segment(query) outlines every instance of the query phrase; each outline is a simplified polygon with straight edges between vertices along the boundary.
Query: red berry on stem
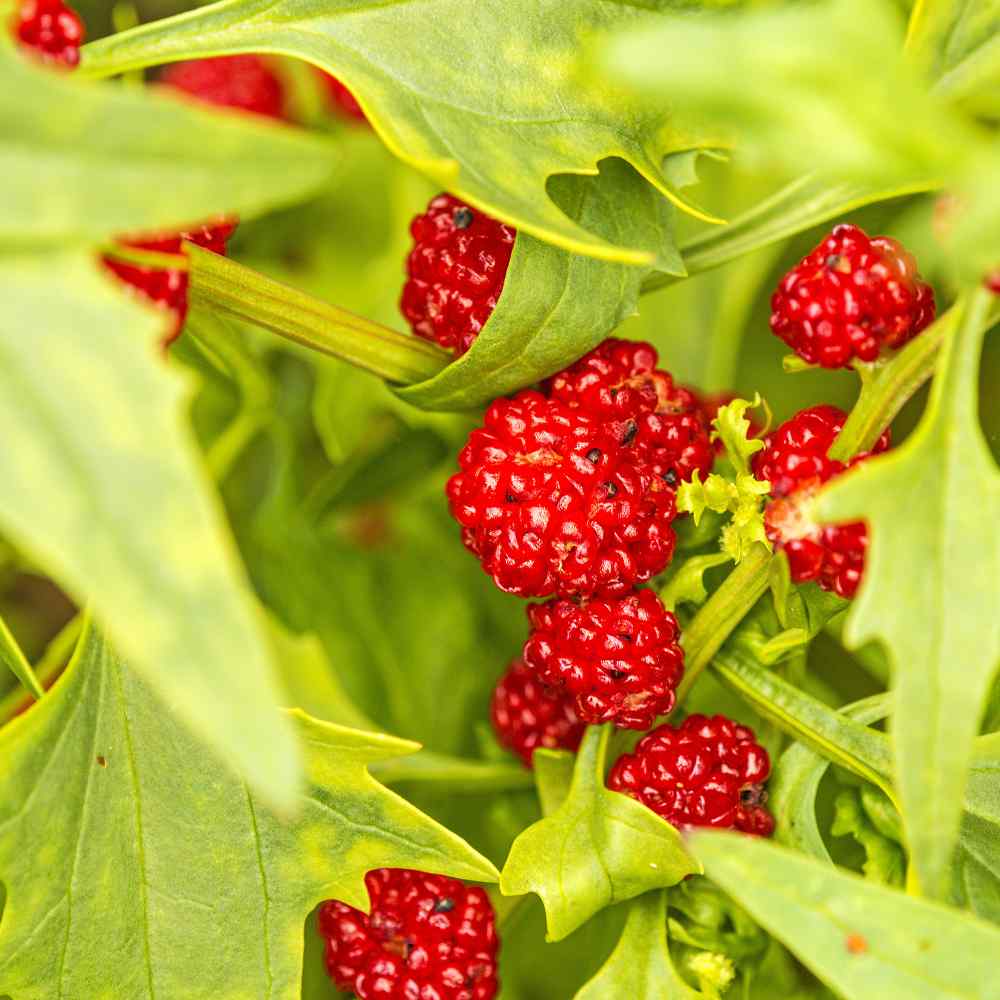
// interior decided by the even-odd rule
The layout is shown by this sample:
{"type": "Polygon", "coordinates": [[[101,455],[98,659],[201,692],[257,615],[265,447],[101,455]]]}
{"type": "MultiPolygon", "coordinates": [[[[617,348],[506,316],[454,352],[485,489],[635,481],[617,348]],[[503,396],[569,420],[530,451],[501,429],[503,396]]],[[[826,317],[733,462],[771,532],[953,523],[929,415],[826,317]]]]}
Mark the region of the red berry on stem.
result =
{"type": "Polygon", "coordinates": [[[628,449],[671,485],[690,479],[696,469],[703,477],[711,470],[713,458],[708,426],[694,392],[675,384],[669,372],[657,368],[658,358],[656,349],[648,343],[609,338],[571,366],[546,380],[543,388],[551,397],[604,423],[623,448],[628,449]]]}
{"type": "Polygon", "coordinates": [[[515,238],[515,230],[448,194],[441,194],[431,200],[425,213],[416,217],[409,228],[415,242],[407,260],[407,279],[401,298],[401,310],[414,333],[460,355],[467,351],[489,318],[501,294],[515,238]]]}
{"type": "Polygon", "coordinates": [[[772,298],[771,329],[808,363],[830,368],[846,367],[855,359],[871,363],[886,351],[899,348],[931,323],[935,315],[934,291],[920,279],[915,260],[897,241],[886,237],[869,238],[860,228],[850,225],[838,225],[824,241],[785,276],[772,298]]]}
{"type": "Polygon", "coordinates": [[[257,55],[242,55],[214,57],[176,63],[165,68],[159,78],[161,82],[210,104],[244,111],[278,119],[285,119],[285,93],[283,83],[265,58],[257,55]]]}
{"type": "Polygon", "coordinates": [[[447,491],[451,512],[462,528],[463,543],[476,556],[501,590],[529,597],[624,593],[664,569],[672,556],[675,540],[671,524],[676,512],[674,491],[621,448],[602,426],[581,413],[527,389],[511,399],[499,398],[485,411],[484,426],[473,431],[459,456],[460,471],[449,480],[447,491]]]}
{"type": "Polygon", "coordinates": [[[768,837],[774,830],[774,819],[765,807],[766,793],[763,787],[770,773],[770,761],[766,750],[758,744],[752,730],[723,716],[691,715],[680,726],[662,725],[641,739],[633,753],[623,755],[615,764],[608,777],[608,787],[638,800],[669,822],[679,828],[700,827],[728,828],[768,837]]]}
{"type": "Polygon", "coordinates": [[[647,729],[658,715],[671,711],[675,701],[675,690],[684,672],[683,652],[678,642],[679,624],[652,590],[645,589],[620,597],[590,600],[581,604],[561,598],[527,608],[532,630],[523,650],[524,663],[546,684],[563,689],[576,697],[576,710],[581,719],[590,724],[611,722],[622,728],[647,729]]]}
{"type": "Polygon", "coordinates": [[[793,582],[815,581],[825,589],[846,598],[853,597],[860,583],[867,544],[867,530],[862,522],[834,525],[819,524],[810,517],[811,501],[822,484],[872,455],[885,451],[889,445],[889,431],[884,432],[870,451],[862,453],[846,464],[829,458],[828,451],[842,428],[847,414],[834,406],[816,406],[800,412],[765,438],[765,447],[754,456],[752,462],[755,477],[769,482],[772,499],[765,510],[765,530],[770,541],[787,555],[793,582]]]}
{"type": "Polygon", "coordinates": [[[80,47],[84,42],[85,31],[82,21],[76,12],[61,0],[23,0],[15,17],[14,32],[21,45],[37,54],[45,62],[59,64],[71,68],[78,65],[80,47]]]}
{"type": "Polygon", "coordinates": [[[328,901],[319,909],[319,933],[325,940],[325,959],[328,972],[337,987],[363,1000],[492,1000],[498,991],[497,958],[499,947],[493,909],[484,890],[450,878],[402,869],[378,869],[368,873],[365,880],[371,904],[369,915],[338,901],[328,901]]]}
{"type": "Polygon", "coordinates": [[[494,730],[499,742],[522,758],[525,765],[530,767],[534,751],[539,747],[577,751],[586,726],[576,713],[574,698],[563,691],[551,688],[541,683],[534,672],[520,660],[515,660],[506,673],[498,682],[493,694],[491,705],[491,716],[494,730]]]}

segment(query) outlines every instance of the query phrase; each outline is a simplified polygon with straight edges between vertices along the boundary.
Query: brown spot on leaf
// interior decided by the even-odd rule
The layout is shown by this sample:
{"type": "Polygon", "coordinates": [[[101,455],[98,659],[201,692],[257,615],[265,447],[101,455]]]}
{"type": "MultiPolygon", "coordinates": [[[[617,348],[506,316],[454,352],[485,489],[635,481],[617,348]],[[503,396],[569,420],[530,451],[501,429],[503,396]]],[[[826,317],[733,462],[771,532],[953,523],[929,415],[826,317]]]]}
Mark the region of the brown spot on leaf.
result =
{"type": "Polygon", "coordinates": [[[865,954],[868,950],[868,943],[865,937],[856,933],[852,933],[847,936],[845,943],[845,947],[849,954],[856,955],[860,955],[865,954]]]}
{"type": "Polygon", "coordinates": [[[107,762],[106,758],[102,755],[98,755],[96,759],[98,765],[103,768],[107,768],[107,762]]]}

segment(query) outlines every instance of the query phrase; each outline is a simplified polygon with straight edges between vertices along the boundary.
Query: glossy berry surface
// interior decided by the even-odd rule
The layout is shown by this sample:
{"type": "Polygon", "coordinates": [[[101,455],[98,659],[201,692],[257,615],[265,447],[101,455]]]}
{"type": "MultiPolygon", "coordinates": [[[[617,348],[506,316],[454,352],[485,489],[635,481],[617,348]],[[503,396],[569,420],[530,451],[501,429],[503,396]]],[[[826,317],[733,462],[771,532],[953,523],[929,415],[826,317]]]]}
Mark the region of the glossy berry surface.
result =
{"type": "Polygon", "coordinates": [[[657,350],[648,343],[609,338],[570,367],[549,378],[542,387],[551,397],[604,423],[623,449],[629,450],[671,486],[690,479],[695,469],[704,477],[711,469],[714,451],[710,441],[709,426],[693,391],[675,384],[669,372],[658,368],[657,350]]]}
{"type": "Polygon", "coordinates": [[[496,959],[499,947],[493,909],[484,890],[446,877],[399,869],[378,869],[368,873],[365,880],[372,908],[367,915],[338,901],[326,901],[319,910],[319,931],[325,942],[325,961],[330,976],[339,988],[361,1000],[492,1000],[498,990],[496,959]]]}
{"type": "Polygon", "coordinates": [[[166,67],[159,78],[162,83],[208,103],[278,119],[285,118],[285,91],[281,80],[265,58],[250,54],[214,57],[176,63],[166,67]]]}
{"type": "Polygon", "coordinates": [[[773,545],[787,554],[793,582],[815,581],[825,589],[846,598],[853,597],[860,583],[868,541],[866,527],[860,522],[833,525],[816,523],[811,516],[811,502],[822,484],[872,455],[885,451],[889,445],[888,431],[881,436],[871,451],[860,454],[847,464],[829,458],[827,452],[842,428],[847,414],[834,406],[818,406],[801,411],[765,438],[765,447],[752,458],[754,477],[770,482],[772,499],[765,509],[765,531],[773,545]]]}
{"type": "Polygon", "coordinates": [[[497,399],[486,411],[483,426],[473,431],[459,456],[460,471],[448,481],[447,492],[451,512],[462,528],[462,540],[501,590],[529,597],[624,593],[664,569],[672,556],[675,540],[671,524],[676,512],[674,491],[621,448],[600,423],[528,389],[509,399],[497,399]]]}
{"type": "Polygon", "coordinates": [[[642,738],[633,753],[623,755],[615,764],[608,777],[608,787],[640,801],[670,823],[680,828],[709,827],[733,829],[767,837],[774,831],[774,820],[767,809],[764,785],[770,773],[770,761],[766,750],[758,744],[752,730],[723,716],[690,715],[680,726],[664,724],[642,738]]]}
{"type": "Polygon", "coordinates": [[[338,79],[325,71],[319,70],[320,75],[331,107],[340,115],[356,122],[367,124],[367,118],[351,91],[338,79]]]}
{"type": "Polygon", "coordinates": [[[467,351],[491,315],[502,290],[514,242],[515,230],[448,194],[441,194],[431,200],[426,211],[411,222],[410,230],[414,243],[407,260],[407,280],[403,290],[400,308],[414,333],[458,354],[467,351]]]}
{"type": "Polygon", "coordinates": [[[44,61],[72,68],[78,65],[85,33],[82,21],[75,11],[60,0],[23,0],[16,14],[14,26],[15,36],[23,47],[31,51],[44,61]]]}
{"type": "Polygon", "coordinates": [[[524,662],[545,684],[563,689],[575,697],[577,713],[585,722],[593,724],[611,722],[622,728],[647,729],[658,715],[671,711],[675,701],[675,689],[683,675],[684,665],[677,620],[665,607],[653,591],[645,589],[622,597],[590,600],[580,604],[562,598],[529,607],[530,634],[523,651],[524,662]]]}
{"type": "Polygon", "coordinates": [[[531,766],[533,753],[538,747],[577,751],[586,725],[576,713],[575,699],[564,691],[548,687],[520,660],[516,660],[496,685],[491,702],[491,718],[495,734],[500,744],[520,756],[526,766],[531,766]]]}
{"type": "Polygon", "coordinates": [[[872,363],[884,352],[897,349],[930,324],[936,315],[933,290],[920,279],[915,260],[897,241],[886,237],[869,238],[859,227],[841,224],[811,253],[785,275],[771,300],[771,329],[806,362],[828,368],[846,367],[855,359],[872,363]]]}
{"type": "MultiPolygon", "coordinates": [[[[114,274],[133,288],[145,298],[171,314],[171,327],[163,342],[165,348],[179,336],[188,310],[188,273],[179,270],[154,268],[105,257],[103,262],[114,274]]],[[[178,233],[155,236],[123,239],[119,241],[123,246],[166,254],[181,254],[183,240],[188,240],[203,248],[219,254],[225,254],[227,241],[237,226],[236,221],[223,219],[178,233]]]]}

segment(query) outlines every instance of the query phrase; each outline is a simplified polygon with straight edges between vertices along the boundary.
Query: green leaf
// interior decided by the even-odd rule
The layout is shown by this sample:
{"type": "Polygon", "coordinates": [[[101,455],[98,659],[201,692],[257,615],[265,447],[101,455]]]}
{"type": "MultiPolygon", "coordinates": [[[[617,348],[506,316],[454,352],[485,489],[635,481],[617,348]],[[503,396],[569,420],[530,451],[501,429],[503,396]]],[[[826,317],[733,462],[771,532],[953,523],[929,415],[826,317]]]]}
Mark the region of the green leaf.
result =
{"type": "MultiPolygon", "coordinates": [[[[497,306],[469,351],[434,378],[399,391],[402,398],[415,405],[432,410],[468,410],[537,381],[567,366],[605,339],[625,318],[636,311],[640,284],[650,269],[591,259],[519,234],[497,306]]],[[[599,176],[591,178],[557,177],[548,187],[568,216],[609,239],[646,249],[656,257],[659,269],[682,275],[685,271],[673,240],[673,208],[624,161],[611,159],[602,164],[599,176]]]]}
{"type": "Polygon", "coordinates": [[[187,392],[184,383],[166,368],[153,340],[157,321],[150,312],[122,296],[88,253],[0,258],[5,307],[0,313],[0,422],[6,433],[0,454],[0,524],[82,604],[90,600],[97,616],[126,656],[160,692],[169,706],[276,803],[291,803],[298,770],[292,728],[272,710],[280,700],[262,636],[219,504],[208,490],[185,418],[187,392]]]}
{"type": "Polygon", "coordinates": [[[224,213],[251,215],[302,198],[328,180],[340,156],[331,142],[256,117],[214,112],[151,89],[91,84],[39,67],[5,45],[0,45],[0,151],[5,193],[0,209],[0,244],[19,249],[53,247],[65,249],[68,242],[96,243],[116,234],[173,228],[224,213]]]}
{"type": "Polygon", "coordinates": [[[371,124],[394,153],[458,196],[538,238],[575,252],[635,263],[652,262],[647,248],[625,241],[618,245],[568,219],[548,194],[547,181],[554,174],[594,174],[600,160],[620,156],[666,196],[682,205],[664,157],[716,145],[715,139],[676,125],[666,110],[651,111],[608,88],[604,82],[584,86],[575,76],[575,58],[582,40],[643,16],[634,4],[584,0],[569,6],[559,0],[424,0],[419,4],[361,0],[278,0],[224,0],[218,3],[97,41],[84,48],[83,74],[102,75],[179,59],[249,51],[280,53],[300,57],[333,73],[355,93],[371,124]]]}
{"type": "Polygon", "coordinates": [[[763,522],[762,503],[768,492],[768,484],[758,481],[750,473],[738,473],[733,481],[717,473],[710,473],[703,484],[696,469],[690,481],[682,482],[677,495],[677,510],[683,512],[691,512],[696,525],[706,510],[730,514],[729,522],[724,526],[721,537],[722,550],[736,563],[740,563],[759,545],[769,549],[770,543],[766,536],[763,522]]]}
{"type": "Polygon", "coordinates": [[[959,831],[963,790],[979,719],[1000,659],[1000,543],[992,526],[1000,514],[1000,476],[979,425],[977,370],[985,323],[992,297],[982,290],[957,306],[961,315],[956,336],[947,342],[927,408],[916,432],[899,449],[863,465],[838,480],[820,499],[819,516],[831,520],[867,519],[870,538],[864,582],[849,616],[844,636],[852,649],[877,638],[889,648],[893,662],[894,698],[893,745],[907,837],[921,891],[942,898],[948,890],[948,872],[959,831]],[[900,496],[920,496],[920,501],[904,519],[899,516],[900,496]],[[912,572],[913,553],[921,553],[920,573],[912,572]]]}
{"type": "Polygon", "coordinates": [[[796,956],[845,1000],[870,1000],[874,997],[904,997],[908,1000],[941,1000],[944,996],[970,1000],[997,1000],[1000,988],[995,975],[996,954],[1000,946],[1000,930],[959,911],[918,899],[866,881],[757,838],[714,832],[697,832],[689,840],[709,876],[745,907],[763,926],[787,945],[796,956]]]}
{"type": "Polygon", "coordinates": [[[878,884],[902,887],[905,879],[905,857],[902,849],[898,843],[882,834],[871,821],[863,809],[860,791],[847,787],[839,792],[834,802],[834,819],[831,829],[831,835],[839,837],[852,836],[864,850],[867,857],[862,867],[866,878],[878,884]]]}
{"type": "Polygon", "coordinates": [[[37,699],[43,696],[43,689],[34,671],[11,632],[2,618],[0,618],[0,662],[7,666],[23,687],[37,699]]]}
{"type": "Polygon", "coordinates": [[[655,889],[672,885],[699,869],[686,852],[677,831],[649,809],[627,796],[608,790],[604,782],[605,759],[611,727],[590,727],[580,748],[569,794],[557,810],[524,831],[515,841],[501,875],[501,890],[506,896],[538,893],[546,909],[548,939],[559,941],[605,907],[655,889]]]}
{"type": "Polygon", "coordinates": [[[671,611],[675,611],[678,604],[687,603],[700,606],[707,600],[708,594],[704,581],[704,575],[708,570],[731,561],[728,554],[720,552],[688,558],[671,576],[667,584],[659,591],[659,595],[666,608],[671,611]]]}
{"type": "Polygon", "coordinates": [[[299,998],[304,918],[321,899],[337,898],[366,910],[365,871],[377,867],[407,867],[490,881],[497,875],[488,860],[375,781],[365,770],[369,764],[413,751],[415,744],[319,722],[297,711],[289,715],[307,750],[307,780],[295,819],[280,819],[170,718],[142,680],[120,660],[95,629],[88,628],[65,676],[41,703],[0,732],[0,757],[5,763],[4,797],[0,805],[0,877],[8,892],[0,932],[0,992],[25,1000],[192,996],[299,998]]]}
{"type": "Polygon", "coordinates": [[[665,891],[645,893],[631,903],[625,926],[617,946],[597,975],[575,994],[574,1000],[605,1000],[610,997],[627,997],[633,1000],[695,1000],[705,995],[688,986],[674,968],[667,941],[666,904],[665,891]]]}

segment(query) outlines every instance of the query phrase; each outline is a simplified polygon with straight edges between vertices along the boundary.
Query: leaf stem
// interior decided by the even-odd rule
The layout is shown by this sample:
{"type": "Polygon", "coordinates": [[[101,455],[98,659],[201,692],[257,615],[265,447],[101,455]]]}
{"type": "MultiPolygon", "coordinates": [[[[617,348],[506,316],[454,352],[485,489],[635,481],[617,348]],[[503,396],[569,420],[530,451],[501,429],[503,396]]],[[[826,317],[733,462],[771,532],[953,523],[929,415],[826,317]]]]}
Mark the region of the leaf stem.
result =
{"type": "Polygon", "coordinates": [[[301,345],[337,358],[392,382],[407,384],[429,379],[440,372],[450,360],[447,354],[435,346],[414,336],[404,334],[333,305],[267,277],[242,264],[185,242],[184,247],[190,259],[190,297],[193,302],[234,315],[301,345]]]}
{"type": "Polygon", "coordinates": [[[681,635],[685,651],[685,674],[677,690],[677,703],[682,702],[701,673],[744,617],[768,588],[769,572],[772,555],[765,545],[757,542],[697,613],[681,635]]]}
{"type": "Polygon", "coordinates": [[[7,666],[25,689],[36,699],[40,699],[44,694],[44,689],[17,642],[4,621],[0,617],[0,658],[7,666]]]}
{"type": "Polygon", "coordinates": [[[112,242],[101,246],[100,251],[102,256],[133,265],[155,269],[167,269],[177,271],[189,271],[189,259],[182,254],[175,254],[132,247],[120,243],[112,242]]]}

